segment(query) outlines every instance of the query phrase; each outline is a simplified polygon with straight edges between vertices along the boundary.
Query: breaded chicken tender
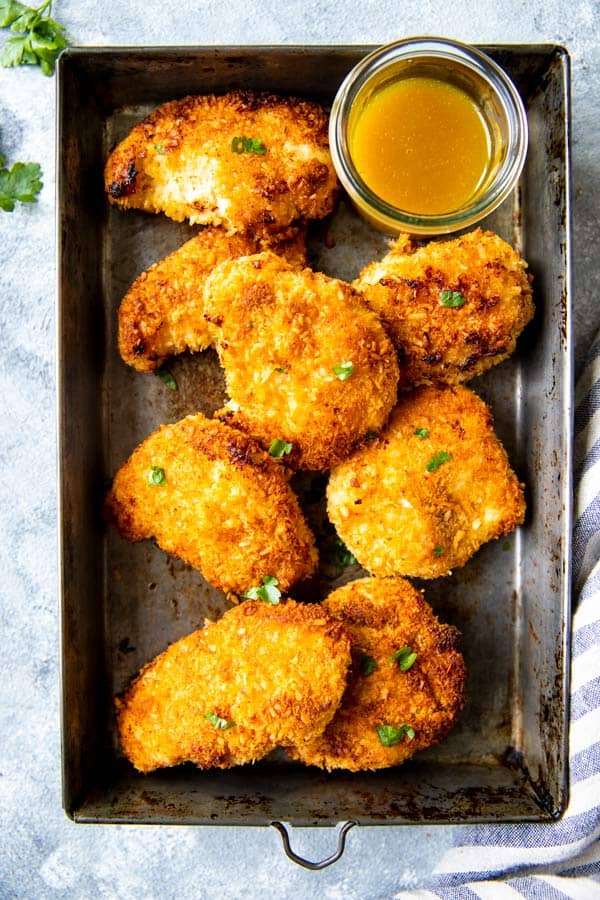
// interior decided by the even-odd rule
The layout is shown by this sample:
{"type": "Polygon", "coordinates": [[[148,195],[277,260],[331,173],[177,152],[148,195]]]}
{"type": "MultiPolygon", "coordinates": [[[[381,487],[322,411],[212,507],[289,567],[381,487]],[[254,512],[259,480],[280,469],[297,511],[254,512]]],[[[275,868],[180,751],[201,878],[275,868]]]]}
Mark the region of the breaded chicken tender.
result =
{"type": "Polygon", "coordinates": [[[223,225],[229,232],[279,232],[294,224],[324,217],[332,211],[338,191],[338,184],[329,151],[328,138],[328,116],[319,105],[299,99],[249,91],[235,91],[224,95],[191,96],[163,104],[135,127],[110,155],[105,168],[105,185],[110,201],[122,207],[163,213],[177,221],[189,220],[193,224],[223,225]]]}
{"type": "Polygon", "coordinates": [[[157,370],[167,357],[189,350],[198,352],[212,345],[214,336],[210,325],[203,316],[203,285],[208,274],[222,261],[256,253],[268,246],[283,256],[292,264],[302,268],[306,263],[305,229],[290,230],[289,238],[277,242],[276,237],[268,240],[242,235],[228,235],[223,229],[207,227],[168,256],[155,264],[137,278],[123,299],[119,311],[118,341],[120,354],[124,361],[139,371],[148,372],[157,370]]]}
{"type": "Polygon", "coordinates": [[[340,707],[322,734],[311,741],[288,749],[289,755],[305,763],[330,770],[340,768],[352,770],[377,769],[398,765],[415,753],[442,740],[454,725],[465,700],[465,670],[462,656],[456,648],[459,633],[454,627],[440,624],[421,594],[404,579],[365,578],[350,583],[333,592],[323,604],[324,609],[341,624],[350,636],[352,655],[352,669],[340,707]]]}
{"type": "Polygon", "coordinates": [[[171,645],[165,652],[148,664],[122,696],[116,699],[119,739],[126,757],[142,772],[190,761],[202,768],[215,767],[224,768],[257,760],[279,744],[292,742],[301,746],[321,733],[340,704],[350,662],[350,644],[342,626],[318,605],[300,605],[291,600],[276,606],[251,600],[226,612],[218,622],[209,624],[171,645]]]}
{"type": "Polygon", "coordinates": [[[230,402],[223,415],[257,437],[268,449],[275,440],[286,444],[285,461],[294,468],[324,470],[348,456],[356,442],[370,431],[382,428],[395,402],[398,373],[396,353],[379,320],[349,285],[308,269],[297,271],[275,254],[268,252],[220,264],[205,281],[205,315],[218,330],[217,350],[224,370],[230,402]]]}
{"type": "Polygon", "coordinates": [[[483,543],[510,532],[523,521],[525,509],[523,488],[511,468],[505,451],[494,432],[492,415],[485,403],[465,386],[449,387],[423,387],[403,396],[384,431],[332,472],[327,491],[329,516],[346,546],[369,572],[378,576],[401,575],[434,579],[465,563],[483,543]]]}
{"type": "Polygon", "coordinates": [[[117,473],[105,504],[106,514],[124,538],[137,541],[154,537],[161,548],[200,570],[208,582],[223,590],[240,594],[261,583],[265,577],[277,578],[280,591],[286,591],[295,583],[311,575],[315,567],[317,556],[313,537],[304,519],[295,496],[288,484],[284,468],[269,456],[254,440],[222,423],[197,414],[190,416],[175,424],[163,426],[143,441],[117,473]]]}
{"type": "Polygon", "coordinates": [[[526,263],[506,242],[491,232],[479,229],[450,241],[433,242],[418,248],[406,235],[402,235],[393,243],[387,256],[367,266],[353,284],[365,297],[370,306],[380,315],[399,351],[401,386],[442,383],[453,384],[464,382],[502,361],[514,352],[517,338],[534,313],[530,280],[526,272],[526,263]]]}

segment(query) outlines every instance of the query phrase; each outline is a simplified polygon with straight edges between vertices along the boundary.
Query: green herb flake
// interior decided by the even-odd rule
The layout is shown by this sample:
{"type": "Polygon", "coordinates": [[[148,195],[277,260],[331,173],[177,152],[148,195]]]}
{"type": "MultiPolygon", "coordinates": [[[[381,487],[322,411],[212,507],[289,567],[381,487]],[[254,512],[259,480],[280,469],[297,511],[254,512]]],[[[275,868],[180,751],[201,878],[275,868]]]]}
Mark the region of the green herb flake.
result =
{"type": "Polygon", "coordinates": [[[164,146],[160,144],[154,144],[153,146],[155,151],[159,154],[164,154],[165,152],[164,146]]]}
{"type": "Polygon", "coordinates": [[[362,675],[366,677],[370,676],[373,672],[377,670],[378,666],[374,658],[366,654],[361,654],[360,665],[362,675]]]}
{"type": "Polygon", "coordinates": [[[14,163],[11,169],[4,167],[5,159],[0,154],[0,209],[10,213],[14,210],[16,202],[27,203],[37,202],[37,195],[43,186],[42,179],[42,171],[39,163],[24,163],[20,162],[14,163]]]}
{"type": "Polygon", "coordinates": [[[419,428],[415,429],[414,434],[415,435],[422,439],[427,439],[429,436],[429,430],[426,428],[419,428]]]}
{"type": "Polygon", "coordinates": [[[379,437],[379,433],[375,431],[368,431],[365,436],[365,440],[369,441],[373,441],[379,437]]]}
{"type": "Polygon", "coordinates": [[[293,448],[293,444],[280,439],[274,439],[271,443],[268,451],[270,455],[275,458],[281,458],[285,455],[290,454],[293,448]]]}
{"type": "Polygon", "coordinates": [[[255,138],[251,138],[244,136],[235,136],[231,142],[231,151],[237,154],[248,153],[253,153],[259,155],[263,155],[268,151],[262,140],[255,138]]]}
{"type": "Polygon", "coordinates": [[[405,645],[389,657],[390,662],[397,662],[399,667],[402,672],[407,672],[413,665],[417,658],[417,654],[413,652],[411,646],[405,645]]]}
{"type": "Polygon", "coordinates": [[[356,558],[339,537],[336,537],[333,542],[330,558],[331,563],[335,566],[339,575],[346,568],[349,566],[354,565],[358,562],[356,558]]]}
{"type": "Polygon", "coordinates": [[[410,725],[402,724],[397,728],[391,725],[384,724],[376,727],[376,732],[383,747],[391,747],[399,743],[405,737],[412,742],[415,736],[415,731],[410,725]]]}
{"type": "Polygon", "coordinates": [[[253,587],[247,591],[241,596],[245,599],[261,600],[272,605],[278,605],[281,597],[281,592],[278,587],[279,582],[277,578],[273,576],[263,576],[262,585],[253,587]]]}
{"type": "Polygon", "coordinates": [[[0,28],[10,28],[14,36],[8,38],[0,52],[0,67],[13,67],[21,65],[37,65],[45,75],[53,75],[56,60],[59,54],[67,45],[65,28],[49,16],[51,0],[47,0],[37,7],[29,7],[14,0],[0,0],[0,28]]]}
{"type": "Polygon", "coordinates": [[[156,466],[152,466],[150,471],[148,475],[148,483],[153,486],[163,486],[167,484],[167,480],[164,469],[160,467],[156,466]]]}
{"type": "Polygon", "coordinates": [[[354,372],[354,364],[350,361],[346,361],[336,364],[332,367],[334,373],[339,380],[344,381],[350,378],[354,372]]]}
{"type": "Polygon", "coordinates": [[[285,367],[277,367],[276,366],[275,371],[282,374],[287,374],[287,370],[288,371],[285,367]]]}
{"type": "Polygon", "coordinates": [[[230,728],[235,726],[236,722],[227,720],[219,716],[213,712],[207,712],[204,716],[213,726],[216,729],[226,730],[230,728]]]}
{"type": "Polygon", "coordinates": [[[433,550],[433,554],[436,558],[444,554],[445,550],[444,546],[438,545],[440,546],[436,546],[433,550]]]}
{"type": "Polygon", "coordinates": [[[177,383],[173,375],[167,368],[163,366],[155,373],[161,380],[167,388],[173,391],[177,391],[178,389],[177,383]]]}
{"type": "Polygon", "coordinates": [[[447,308],[460,308],[467,302],[465,297],[460,292],[447,290],[440,290],[440,306],[447,308]]]}
{"type": "Polygon", "coordinates": [[[508,552],[510,549],[510,543],[507,541],[505,541],[502,545],[502,551],[504,552],[508,552]]]}
{"type": "Polygon", "coordinates": [[[434,454],[434,455],[425,466],[427,472],[435,472],[444,464],[452,459],[452,454],[442,450],[434,454]]]}

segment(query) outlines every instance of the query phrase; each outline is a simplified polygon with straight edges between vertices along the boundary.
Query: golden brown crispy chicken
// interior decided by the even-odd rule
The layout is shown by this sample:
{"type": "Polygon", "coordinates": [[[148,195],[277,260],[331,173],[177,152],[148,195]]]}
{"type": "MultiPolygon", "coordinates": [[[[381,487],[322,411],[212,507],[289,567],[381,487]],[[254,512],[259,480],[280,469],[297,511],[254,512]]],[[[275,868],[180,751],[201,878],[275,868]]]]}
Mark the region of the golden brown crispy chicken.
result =
{"type": "Polygon", "coordinates": [[[268,448],[274,440],[285,444],[285,462],[296,468],[323,470],[345,458],[365,433],[382,428],[395,401],[398,372],[395,350],[378,319],[349,285],[308,269],[297,271],[275,254],[269,252],[221,263],[205,281],[205,314],[217,331],[217,349],[224,369],[230,401],[222,415],[257,438],[268,448]]]}
{"type": "Polygon", "coordinates": [[[311,741],[288,749],[291,757],[329,770],[339,768],[352,770],[377,769],[400,764],[416,752],[440,741],[452,728],[465,701],[465,669],[461,654],[457,649],[458,632],[454,627],[440,624],[421,594],[403,579],[364,578],[350,583],[333,592],[323,604],[324,609],[341,624],[350,636],[352,652],[352,670],[340,707],[322,734],[311,741]]]}
{"type": "Polygon", "coordinates": [[[211,623],[175,643],[143,669],[128,689],[116,700],[119,737],[124,753],[137,769],[143,772],[190,761],[202,768],[215,767],[224,768],[258,760],[277,745],[291,742],[299,746],[321,733],[337,709],[345,686],[350,657],[350,644],[342,626],[318,605],[300,605],[291,600],[277,605],[251,600],[228,611],[217,623],[211,623]]]}
{"type": "Polygon", "coordinates": [[[284,468],[249,437],[220,422],[197,415],[189,416],[176,424],[163,426],[143,441],[117,473],[105,505],[106,512],[124,538],[135,541],[154,537],[161,548],[199,569],[210,583],[223,590],[240,594],[261,583],[265,577],[276,578],[282,592],[313,573],[317,557],[313,537],[304,519],[295,496],[288,484],[284,468]]]}
{"type": "Polygon", "coordinates": [[[305,229],[290,230],[288,239],[278,241],[274,238],[268,240],[244,235],[229,235],[221,228],[207,227],[164,259],[155,264],[137,278],[122,301],[119,311],[119,350],[124,361],[139,371],[153,372],[170,356],[189,350],[196,352],[205,349],[213,343],[214,334],[203,314],[203,288],[206,277],[217,264],[225,260],[253,254],[269,246],[292,264],[301,267],[306,263],[305,229]]]}
{"type": "Polygon", "coordinates": [[[269,233],[279,232],[296,223],[321,218],[332,211],[338,189],[338,184],[329,153],[328,136],[328,115],[317,104],[298,99],[248,91],[236,91],[220,96],[191,96],[164,104],[136,126],[111,154],[105,168],[105,185],[110,201],[122,207],[163,213],[178,222],[188,218],[191,223],[222,225],[230,232],[269,233]]]}
{"type": "Polygon", "coordinates": [[[492,415],[485,403],[465,386],[449,387],[422,387],[402,397],[385,430],[332,472],[328,487],[328,514],[341,538],[360,563],[371,573],[378,576],[399,575],[432,578],[447,574],[454,568],[464,565],[484,542],[508,533],[523,521],[525,508],[523,488],[511,468],[505,451],[494,433],[492,415]]]}
{"type": "Polygon", "coordinates": [[[401,387],[424,384],[465,382],[507,358],[514,351],[517,337],[533,316],[534,309],[529,277],[526,272],[526,263],[507,243],[491,232],[479,229],[450,241],[435,242],[419,247],[403,234],[393,243],[387,256],[367,266],[353,284],[365,297],[370,306],[380,315],[399,351],[401,387]]]}

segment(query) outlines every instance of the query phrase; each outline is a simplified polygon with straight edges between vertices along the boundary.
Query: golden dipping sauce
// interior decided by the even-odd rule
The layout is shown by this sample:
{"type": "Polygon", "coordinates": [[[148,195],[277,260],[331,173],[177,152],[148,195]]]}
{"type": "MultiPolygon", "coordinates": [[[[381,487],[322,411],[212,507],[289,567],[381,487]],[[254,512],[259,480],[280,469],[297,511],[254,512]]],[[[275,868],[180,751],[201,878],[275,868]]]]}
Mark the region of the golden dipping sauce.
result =
{"type": "Polygon", "coordinates": [[[350,156],[359,175],[372,192],[391,205],[415,215],[436,215],[450,213],[473,201],[486,187],[494,161],[494,142],[478,105],[468,93],[450,82],[432,77],[414,76],[399,79],[383,86],[355,105],[350,114],[348,132],[350,156]]]}

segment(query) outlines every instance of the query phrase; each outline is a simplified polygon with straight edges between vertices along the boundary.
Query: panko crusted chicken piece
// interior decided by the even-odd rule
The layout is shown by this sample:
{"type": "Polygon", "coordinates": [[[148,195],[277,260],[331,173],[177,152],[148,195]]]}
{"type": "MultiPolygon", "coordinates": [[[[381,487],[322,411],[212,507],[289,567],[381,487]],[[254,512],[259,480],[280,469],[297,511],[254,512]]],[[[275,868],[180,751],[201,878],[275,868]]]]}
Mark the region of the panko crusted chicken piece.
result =
{"type": "Polygon", "coordinates": [[[472,391],[461,385],[452,387],[423,387],[403,396],[384,431],[332,472],[327,489],[329,517],[346,546],[369,572],[378,576],[401,575],[433,579],[465,564],[484,542],[509,533],[524,520],[525,505],[522,486],[512,470],[505,451],[494,432],[492,414],[484,402],[472,391]]]}
{"type": "Polygon", "coordinates": [[[222,228],[207,227],[168,256],[152,266],[137,278],[123,299],[119,311],[118,343],[121,356],[126,363],[139,371],[148,372],[157,370],[167,357],[189,350],[195,352],[204,350],[214,342],[213,330],[203,315],[203,286],[207,276],[222,261],[256,253],[268,247],[285,257],[291,264],[302,268],[306,263],[305,229],[290,229],[287,237],[279,241],[274,237],[270,239],[240,235],[228,235],[222,228]]]}
{"type": "Polygon", "coordinates": [[[223,225],[229,232],[268,233],[279,232],[296,223],[322,218],[332,211],[338,191],[338,183],[329,152],[327,114],[319,105],[300,99],[246,91],[235,91],[222,95],[190,96],[163,104],[135,127],[110,155],[105,168],[105,187],[111,202],[125,208],[136,208],[156,213],[162,212],[176,221],[188,220],[193,224],[223,225]]]}
{"type": "Polygon", "coordinates": [[[266,577],[275,578],[281,591],[286,591],[295,583],[310,576],[315,569],[317,557],[314,541],[282,466],[268,455],[253,439],[221,422],[196,414],[175,424],[162,426],[143,441],[117,473],[105,504],[106,514],[124,538],[137,541],[154,537],[161,548],[200,570],[208,582],[223,590],[241,594],[262,583],[266,577]]]}
{"type": "Polygon", "coordinates": [[[324,470],[347,457],[355,444],[370,431],[378,431],[384,424],[396,400],[398,369],[394,348],[377,317],[348,284],[307,269],[297,271],[275,254],[267,252],[220,264],[205,281],[205,314],[218,333],[216,347],[224,370],[230,402],[218,415],[255,436],[269,449],[275,440],[285,455],[285,462],[294,468],[324,470]]]}
{"type": "Polygon", "coordinates": [[[216,623],[211,623],[175,643],[143,669],[127,690],[116,701],[119,739],[126,757],[142,772],[190,761],[202,768],[225,768],[258,760],[279,744],[293,743],[300,746],[320,734],[335,713],[344,691],[350,659],[350,644],[342,625],[318,605],[300,605],[291,600],[276,606],[252,600],[230,610],[216,623]]]}
{"type": "Polygon", "coordinates": [[[504,241],[494,233],[478,229],[453,240],[418,246],[406,235],[400,235],[384,258],[367,266],[353,284],[364,296],[368,303],[381,317],[399,351],[401,387],[440,383],[455,384],[467,381],[507,358],[515,349],[517,338],[534,313],[530,277],[526,272],[526,262],[504,241]]]}
{"type": "Polygon", "coordinates": [[[305,763],[327,769],[372,770],[398,765],[415,753],[442,740],[453,727],[465,701],[465,670],[462,656],[457,649],[458,630],[451,626],[440,624],[421,594],[404,579],[363,578],[337,589],[323,602],[323,608],[342,625],[350,636],[352,656],[352,668],[340,707],[322,734],[311,741],[285,749],[291,756],[305,763]]]}

